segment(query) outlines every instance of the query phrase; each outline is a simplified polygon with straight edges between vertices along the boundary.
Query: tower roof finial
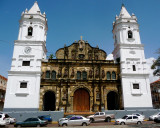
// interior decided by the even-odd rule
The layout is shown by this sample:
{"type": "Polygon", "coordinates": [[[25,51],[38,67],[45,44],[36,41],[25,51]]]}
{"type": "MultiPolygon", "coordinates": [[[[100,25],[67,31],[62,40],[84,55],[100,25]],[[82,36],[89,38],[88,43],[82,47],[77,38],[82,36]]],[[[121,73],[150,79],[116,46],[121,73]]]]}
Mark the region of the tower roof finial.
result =
{"type": "Polygon", "coordinates": [[[121,8],[126,6],[124,4],[122,1],[122,5],[121,8]]]}
{"type": "Polygon", "coordinates": [[[129,17],[131,17],[127,10],[126,9],[123,3],[122,4],[121,9],[119,17],[131,18],[129,17]]]}
{"type": "Polygon", "coordinates": [[[40,13],[40,8],[39,10],[38,2],[36,0],[34,4],[28,12],[29,13],[34,13],[32,14],[40,13]]]}
{"type": "Polygon", "coordinates": [[[121,8],[124,7],[124,0],[122,0],[122,3],[121,8]]]}

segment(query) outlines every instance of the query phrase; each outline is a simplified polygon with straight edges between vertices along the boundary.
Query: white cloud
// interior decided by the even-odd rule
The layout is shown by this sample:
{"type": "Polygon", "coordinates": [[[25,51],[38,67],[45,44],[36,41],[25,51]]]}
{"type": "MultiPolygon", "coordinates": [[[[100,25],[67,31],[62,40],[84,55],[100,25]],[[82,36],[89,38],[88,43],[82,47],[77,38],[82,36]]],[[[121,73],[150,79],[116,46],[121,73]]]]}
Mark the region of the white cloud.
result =
{"type": "Polygon", "coordinates": [[[106,59],[107,60],[113,60],[113,54],[109,54],[106,59]]]}
{"type": "Polygon", "coordinates": [[[154,69],[151,69],[151,67],[153,63],[156,59],[152,57],[147,59],[146,58],[147,65],[150,67],[148,68],[150,75],[149,74],[150,83],[151,83],[159,79],[159,78],[160,77],[156,76],[153,75],[154,69]]]}

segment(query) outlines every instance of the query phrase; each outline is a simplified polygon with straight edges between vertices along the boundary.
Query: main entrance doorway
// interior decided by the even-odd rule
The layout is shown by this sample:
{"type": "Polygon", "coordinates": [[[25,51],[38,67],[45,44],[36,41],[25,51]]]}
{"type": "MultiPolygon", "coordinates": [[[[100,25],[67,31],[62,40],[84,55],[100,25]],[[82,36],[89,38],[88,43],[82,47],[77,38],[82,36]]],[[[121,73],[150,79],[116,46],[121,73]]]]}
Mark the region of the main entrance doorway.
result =
{"type": "Polygon", "coordinates": [[[89,111],[90,109],[90,97],[88,91],[85,89],[81,88],[77,90],[76,90],[74,94],[73,109],[75,111],[80,112],[85,111],[89,111]]]}
{"type": "Polygon", "coordinates": [[[114,110],[118,109],[118,96],[116,92],[112,91],[108,93],[107,98],[107,104],[108,110],[114,110]]]}
{"type": "Polygon", "coordinates": [[[55,111],[55,93],[51,91],[47,91],[44,95],[43,100],[43,110],[46,111],[55,111]]]}

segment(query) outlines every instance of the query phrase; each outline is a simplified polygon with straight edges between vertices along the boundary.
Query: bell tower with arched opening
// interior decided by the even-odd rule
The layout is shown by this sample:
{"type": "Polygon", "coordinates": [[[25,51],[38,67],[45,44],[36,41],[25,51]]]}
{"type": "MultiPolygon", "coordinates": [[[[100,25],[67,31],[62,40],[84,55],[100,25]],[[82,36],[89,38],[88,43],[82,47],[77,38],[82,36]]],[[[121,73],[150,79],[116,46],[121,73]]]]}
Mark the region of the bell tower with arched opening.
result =
{"type": "Polygon", "coordinates": [[[10,71],[8,73],[8,80],[6,94],[4,107],[4,111],[8,111],[37,110],[39,109],[39,101],[40,89],[41,69],[41,65],[42,59],[46,59],[46,38],[48,26],[47,25],[47,21],[45,13],[43,13],[42,15],[37,2],[35,2],[31,9],[28,11],[26,8],[25,12],[22,12],[21,18],[19,22],[20,26],[19,27],[19,31],[18,40],[15,41],[14,45],[14,49],[11,67],[10,71]]]}
{"type": "Polygon", "coordinates": [[[120,15],[116,17],[115,22],[113,22],[113,28],[114,48],[113,54],[114,58],[117,63],[120,63],[120,69],[121,73],[120,74],[122,86],[123,97],[123,101],[124,109],[148,108],[152,108],[152,104],[150,87],[149,74],[148,69],[145,58],[144,51],[144,45],[142,44],[141,43],[139,31],[139,25],[138,25],[136,16],[134,14],[130,15],[126,9],[124,5],[123,4],[121,8],[120,15]]]}

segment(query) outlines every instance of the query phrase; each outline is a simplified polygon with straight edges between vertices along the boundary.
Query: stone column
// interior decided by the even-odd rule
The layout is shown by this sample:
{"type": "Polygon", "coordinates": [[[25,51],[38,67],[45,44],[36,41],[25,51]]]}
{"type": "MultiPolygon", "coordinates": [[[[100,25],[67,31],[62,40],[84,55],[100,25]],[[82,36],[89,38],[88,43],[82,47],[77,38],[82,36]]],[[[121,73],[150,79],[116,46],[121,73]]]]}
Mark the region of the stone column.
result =
{"type": "Polygon", "coordinates": [[[107,97],[108,91],[105,90],[105,97],[104,95],[105,99],[105,110],[108,110],[108,107],[107,104],[108,106],[107,101],[107,97]]]}

